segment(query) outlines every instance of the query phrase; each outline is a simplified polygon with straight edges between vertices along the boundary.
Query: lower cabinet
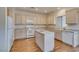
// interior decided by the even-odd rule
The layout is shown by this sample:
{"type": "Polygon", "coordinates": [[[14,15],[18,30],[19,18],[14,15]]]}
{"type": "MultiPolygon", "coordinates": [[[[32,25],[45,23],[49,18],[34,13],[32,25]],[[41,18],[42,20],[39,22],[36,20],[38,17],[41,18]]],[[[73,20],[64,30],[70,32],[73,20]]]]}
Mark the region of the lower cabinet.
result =
{"type": "Polygon", "coordinates": [[[73,32],[69,32],[65,31],[67,32],[62,32],[62,40],[65,44],[66,43],[70,45],[73,45],[74,35],[74,33],[73,32]]]}
{"type": "Polygon", "coordinates": [[[26,38],[26,30],[24,29],[16,29],[15,32],[15,39],[19,39],[26,38]]]}
{"type": "Polygon", "coordinates": [[[70,31],[65,31],[63,32],[62,33],[62,41],[67,44],[72,45],[73,47],[77,47],[75,46],[79,45],[78,32],[70,31]]]}
{"type": "Polygon", "coordinates": [[[34,29],[30,28],[32,29],[26,28],[28,29],[24,28],[17,28],[15,31],[15,39],[19,39],[28,38],[34,37],[34,29]]]}
{"type": "Polygon", "coordinates": [[[36,43],[40,48],[42,51],[47,52],[55,50],[54,49],[54,32],[50,32],[43,30],[45,31],[38,30],[36,31],[35,32],[35,37],[36,43]]]}

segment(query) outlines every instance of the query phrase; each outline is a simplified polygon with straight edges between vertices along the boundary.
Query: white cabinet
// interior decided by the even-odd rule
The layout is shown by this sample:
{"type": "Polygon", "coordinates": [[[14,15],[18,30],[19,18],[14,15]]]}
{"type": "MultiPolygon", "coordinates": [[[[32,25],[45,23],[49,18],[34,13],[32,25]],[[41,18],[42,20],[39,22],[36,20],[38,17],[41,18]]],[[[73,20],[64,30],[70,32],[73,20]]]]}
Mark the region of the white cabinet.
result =
{"type": "Polygon", "coordinates": [[[27,14],[28,13],[25,14],[21,13],[23,14],[19,13],[16,13],[15,16],[15,27],[16,25],[15,32],[15,39],[19,39],[25,37],[23,38],[27,38],[34,37],[34,32],[36,28],[35,27],[41,28],[45,28],[46,26],[45,27],[46,23],[46,15],[40,14],[29,14],[31,13],[27,14]],[[23,29],[23,27],[24,27],[24,28],[23,29]]]}
{"type": "Polygon", "coordinates": [[[62,32],[62,38],[63,42],[64,42],[70,45],[73,45],[74,35],[74,33],[73,32],[69,32],[65,31],[67,32],[62,32]]]}
{"type": "Polygon", "coordinates": [[[15,13],[15,24],[19,24],[18,25],[20,24],[21,26],[22,22],[22,16],[20,15],[16,15],[15,13]]]}
{"type": "Polygon", "coordinates": [[[66,11],[66,15],[67,19],[66,17],[67,21],[66,19],[67,24],[78,24],[79,22],[79,14],[78,9],[70,9],[72,10],[68,10],[66,11]]]}
{"type": "Polygon", "coordinates": [[[26,18],[28,18],[24,15],[22,15],[22,24],[26,24],[26,18]]]}
{"type": "Polygon", "coordinates": [[[46,20],[47,22],[46,17],[45,15],[41,15],[41,19],[39,20],[41,20],[40,24],[46,24],[46,20]]]}
{"type": "Polygon", "coordinates": [[[62,33],[62,39],[64,43],[71,45],[74,47],[77,47],[75,46],[79,45],[79,36],[78,38],[79,32],[71,31],[65,31],[63,32],[62,33]]]}
{"type": "Polygon", "coordinates": [[[15,14],[15,24],[18,25],[22,25],[26,24],[27,17],[24,15],[19,15],[21,14],[17,15],[19,14],[15,14]]]}
{"type": "Polygon", "coordinates": [[[54,17],[54,15],[48,15],[47,22],[47,24],[55,24],[54,17]]]}
{"type": "Polygon", "coordinates": [[[50,32],[45,30],[36,30],[35,33],[35,37],[37,45],[41,48],[41,50],[45,52],[52,51],[54,50],[54,32],[50,32]]]}
{"type": "Polygon", "coordinates": [[[15,31],[15,39],[19,39],[26,38],[26,32],[27,34],[26,29],[22,28],[20,28],[18,30],[18,27],[15,31]]]}
{"type": "Polygon", "coordinates": [[[16,18],[16,21],[15,20],[16,25],[14,26],[16,26],[15,31],[15,39],[19,39],[26,38],[34,37],[34,27],[33,23],[34,25],[33,16],[31,17],[27,16],[27,17],[23,15],[15,15],[17,16],[15,17],[19,16],[21,19],[16,18]]]}
{"type": "Polygon", "coordinates": [[[46,16],[44,15],[36,15],[34,19],[34,24],[46,24],[46,16]]]}
{"type": "Polygon", "coordinates": [[[35,38],[37,45],[42,49],[40,50],[44,50],[44,35],[39,33],[40,32],[36,32],[35,30],[35,38]]]}

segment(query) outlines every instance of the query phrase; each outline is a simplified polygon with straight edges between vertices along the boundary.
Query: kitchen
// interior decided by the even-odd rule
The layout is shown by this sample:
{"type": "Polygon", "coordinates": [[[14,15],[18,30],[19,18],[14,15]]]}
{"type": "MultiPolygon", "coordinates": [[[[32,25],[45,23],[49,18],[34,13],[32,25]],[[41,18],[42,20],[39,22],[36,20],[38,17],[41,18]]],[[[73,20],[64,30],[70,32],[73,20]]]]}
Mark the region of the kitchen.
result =
{"type": "MultiPolygon", "coordinates": [[[[7,52],[11,51],[9,52],[40,52],[44,51],[45,52],[49,51],[58,52],[69,52],[74,51],[72,52],[76,51],[75,52],[77,51],[78,53],[79,49],[79,36],[78,38],[79,34],[79,12],[78,8],[57,7],[18,7],[14,8],[11,7],[7,8],[0,8],[0,12],[2,13],[0,17],[1,17],[1,19],[4,19],[2,24],[2,20],[0,20],[0,24],[2,25],[3,23],[6,24],[2,26],[5,26],[3,27],[4,31],[1,29],[0,30],[5,34],[0,34],[1,39],[5,39],[0,41],[0,51],[2,52],[6,51],[7,52]],[[11,30],[9,31],[7,27],[8,27],[11,26],[11,30]],[[2,36],[6,35],[5,36],[5,37],[2,36]],[[12,38],[9,38],[10,37],[12,38]],[[9,40],[10,39],[12,40],[9,40]]],[[[2,27],[1,25],[0,28],[2,28],[2,27]]]]}

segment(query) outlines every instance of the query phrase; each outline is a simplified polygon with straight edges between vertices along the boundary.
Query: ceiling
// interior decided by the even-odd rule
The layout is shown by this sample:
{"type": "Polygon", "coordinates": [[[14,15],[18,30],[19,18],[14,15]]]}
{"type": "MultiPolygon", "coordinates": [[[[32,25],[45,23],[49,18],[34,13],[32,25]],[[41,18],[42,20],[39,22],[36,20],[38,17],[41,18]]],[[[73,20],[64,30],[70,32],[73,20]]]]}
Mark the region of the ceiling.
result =
{"type": "MultiPolygon", "coordinates": [[[[43,13],[44,14],[49,13],[62,9],[64,9],[64,7],[58,8],[60,7],[17,7],[14,9],[22,11],[34,12],[37,13],[43,13]]],[[[66,9],[68,9],[67,7],[66,9]]]]}

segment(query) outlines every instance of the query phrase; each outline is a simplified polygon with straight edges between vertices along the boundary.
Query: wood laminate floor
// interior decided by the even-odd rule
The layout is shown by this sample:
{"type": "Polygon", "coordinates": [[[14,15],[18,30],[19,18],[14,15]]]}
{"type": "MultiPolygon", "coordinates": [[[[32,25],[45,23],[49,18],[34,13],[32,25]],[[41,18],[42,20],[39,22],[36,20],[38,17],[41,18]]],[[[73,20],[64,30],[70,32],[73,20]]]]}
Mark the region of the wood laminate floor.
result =
{"type": "Polygon", "coordinates": [[[29,38],[31,39],[21,39],[15,40],[12,47],[11,52],[41,52],[41,50],[37,45],[35,42],[35,39],[33,38],[29,38]]]}
{"type": "MultiPolygon", "coordinates": [[[[42,51],[37,45],[35,42],[35,38],[32,38],[28,39],[21,39],[15,40],[11,49],[11,52],[42,52],[42,51]]],[[[79,51],[79,47],[74,48],[60,41],[56,40],[55,41],[55,47],[54,52],[78,52],[79,51]]]]}

